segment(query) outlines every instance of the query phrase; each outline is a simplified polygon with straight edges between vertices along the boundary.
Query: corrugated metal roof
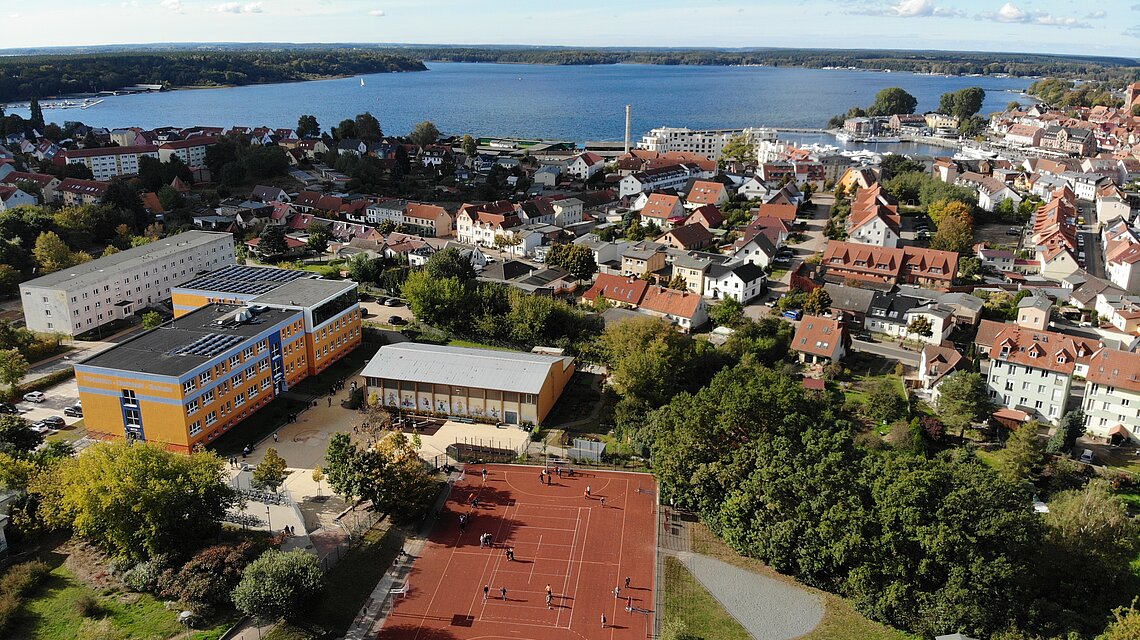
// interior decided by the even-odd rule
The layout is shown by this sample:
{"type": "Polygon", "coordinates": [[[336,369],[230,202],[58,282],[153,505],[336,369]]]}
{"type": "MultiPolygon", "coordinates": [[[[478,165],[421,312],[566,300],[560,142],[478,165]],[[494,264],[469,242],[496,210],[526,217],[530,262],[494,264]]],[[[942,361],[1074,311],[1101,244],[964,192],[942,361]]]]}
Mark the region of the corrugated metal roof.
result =
{"type": "Polygon", "coordinates": [[[411,343],[399,343],[381,347],[361,373],[366,377],[372,377],[466,387],[473,387],[533,394],[539,393],[553,366],[566,367],[572,359],[568,357],[549,356],[529,353],[411,343]]]}

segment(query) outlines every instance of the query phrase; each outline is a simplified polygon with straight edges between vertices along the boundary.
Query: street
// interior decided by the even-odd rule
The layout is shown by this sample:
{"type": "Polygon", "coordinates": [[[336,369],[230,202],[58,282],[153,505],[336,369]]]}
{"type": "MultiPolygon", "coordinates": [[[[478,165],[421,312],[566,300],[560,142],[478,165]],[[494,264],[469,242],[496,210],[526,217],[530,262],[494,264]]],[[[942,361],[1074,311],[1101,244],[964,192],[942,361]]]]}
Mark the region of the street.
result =
{"type": "Polygon", "coordinates": [[[916,367],[920,364],[920,356],[918,353],[904,349],[891,342],[869,342],[853,338],[852,345],[852,351],[868,353],[899,361],[909,366],[916,367]]]}

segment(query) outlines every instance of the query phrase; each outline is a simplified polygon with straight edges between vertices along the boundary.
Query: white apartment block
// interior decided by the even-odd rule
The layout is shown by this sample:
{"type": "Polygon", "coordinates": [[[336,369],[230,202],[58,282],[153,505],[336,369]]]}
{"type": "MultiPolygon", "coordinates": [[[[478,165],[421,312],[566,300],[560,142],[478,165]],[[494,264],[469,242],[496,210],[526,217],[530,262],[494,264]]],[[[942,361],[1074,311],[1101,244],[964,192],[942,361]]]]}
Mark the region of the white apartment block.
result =
{"type": "Polygon", "coordinates": [[[128,317],[146,305],[170,298],[170,288],[181,285],[203,273],[235,264],[233,235],[229,233],[189,231],[49,274],[21,284],[20,289],[25,321],[28,328],[36,332],[57,333],[74,336],[90,331],[110,322],[128,317]]]}
{"type": "Polygon", "coordinates": [[[1015,325],[1007,325],[995,338],[990,353],[991,362],[987,375],[989,394],[996,404],[1023,411],[1036,419],[1054,423],[1063,416],[1070,393],[1073,376],[1087,373],[1089,359],[1102,345],[1090,340],[1049,331],[1037,331],[1015,325]]]}
{"type": "Polygon", "coordinates": [[[647,192],[670,189],[681,191],[691,178],[701,176],[701,171],[698,166],[689,164],[679,164],[677,165],[670,165],[635,173],[623,177],[619,184],[619,197],[624,198],[647,192]]]}
{"type": "Polygon", "coordinates": [[[719,162],[724,146],[734,137],[744,135],[751,143],[756,144],[763,140],[775,139],[775,131],[768,129],[759,129],[753,128],[733,129],[696,130],[674,127],[662,127],[653,129],[647,133],[637,145],[641,149],[660,153],[675,152],[684,152],[701,154],[719,162]]]}
{"type": "Polygon", "coordinates": [[[185,164],[190,167],[200,167],[205,165],[206,154],[209,147],[217,143],[217,138],[210,136],[198,136],[187,139],[166,143],[160,146],[158,150],[160,161],[167,162],[173,157],[177,157],[185,164]]]}
{"type": "Polygon", "coordinates": [[[1108,438],[1119,444],[1119,439],[1140,440],[1140,353],[1102,349],[1090,359],[1083,409],[1086,420],[1085,424],[1087,433],[1094,436],[1108,438]]]}
{"type": "Polygon", "coordinates": [[[72,150],[66,151],[64,155],[68,164],[81,164],[88,167],[92,172],[94,181],[107,181],[117,176],[134,175],[138,174],[139,158],[145,156],[159,158],[159,149],[152,145],[141,145],[129,147],[114,147],[72,150]]]}

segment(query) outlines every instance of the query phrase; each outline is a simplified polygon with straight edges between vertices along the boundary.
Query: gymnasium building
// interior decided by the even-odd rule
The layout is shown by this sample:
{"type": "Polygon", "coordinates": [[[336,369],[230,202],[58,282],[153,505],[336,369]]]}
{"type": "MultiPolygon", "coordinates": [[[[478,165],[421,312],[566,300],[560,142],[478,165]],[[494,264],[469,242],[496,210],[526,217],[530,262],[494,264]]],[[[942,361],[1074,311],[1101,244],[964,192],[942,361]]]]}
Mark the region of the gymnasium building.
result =
{"type": "Polygon", "coordinates": [[[366,380],[368,396],[376,395],[384,405],[414,412],[485,418],[509,424],[539,424],[548,415],[575,371],[574,359],[568,356],[410,343],[398,343],[381,347],[362,372],[366,380]]]}
{"type": "Polygon", "coordinates": [[[95,437],[135,439],[162,443],[173,450],[188,452],[198,445],[205,445],[308,376],[319,373],[361,344],[361,319],[356,282],[316,279],[312,273],[260,267],[231,266],[199,277],[172,291],[175,319],[74,366],[88,431],[95,437]]]}

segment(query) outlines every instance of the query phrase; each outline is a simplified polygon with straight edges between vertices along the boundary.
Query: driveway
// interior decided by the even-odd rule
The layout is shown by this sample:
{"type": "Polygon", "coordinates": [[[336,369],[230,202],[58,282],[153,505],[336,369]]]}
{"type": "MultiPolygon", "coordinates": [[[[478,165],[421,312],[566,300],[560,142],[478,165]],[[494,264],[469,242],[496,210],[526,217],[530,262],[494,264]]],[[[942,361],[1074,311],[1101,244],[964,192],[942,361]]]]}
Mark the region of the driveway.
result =
{"type": "Polygon", "coordinates": [[[66,424],[70,426],[82,419],[64,416],[63,409],[68,406],[76,404],[79,400],[78,390],[76,380],[73,378],[44,390],[46,397],[45,401],[40,403],[34,403],[23,401],[16,403],[20,416],[30,421],[35,422],[50,416],[57,416],[64,417],[66,424]]]}

